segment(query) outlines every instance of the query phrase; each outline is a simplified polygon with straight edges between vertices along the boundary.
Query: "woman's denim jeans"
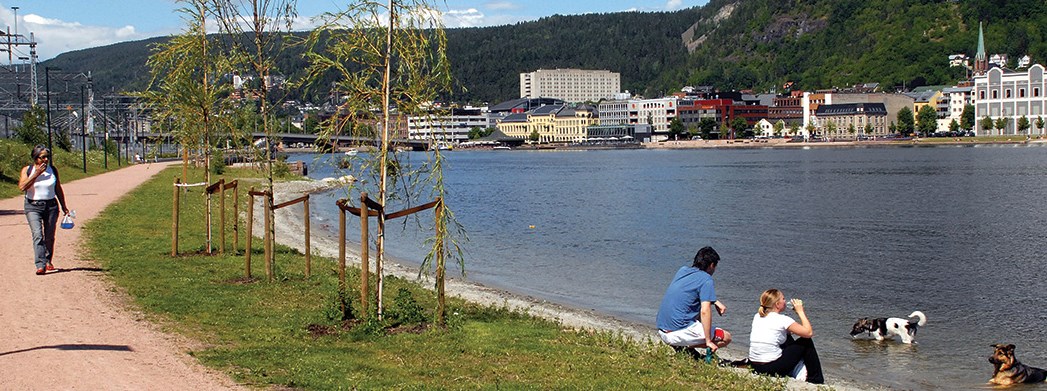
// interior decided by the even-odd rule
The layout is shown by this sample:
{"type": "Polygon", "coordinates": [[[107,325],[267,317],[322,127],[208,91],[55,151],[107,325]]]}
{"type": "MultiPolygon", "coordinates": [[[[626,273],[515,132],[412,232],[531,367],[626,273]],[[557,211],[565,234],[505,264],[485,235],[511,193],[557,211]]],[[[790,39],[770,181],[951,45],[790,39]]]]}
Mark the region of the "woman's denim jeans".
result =
{"type": "Polygon", "coordinates": [[[37,269],[45,268],[46,264],[51,262],[54,246],[56,225],[59,213],[58,202],[54,199],[50,200],[36,201],[26,199],[24,209],[27,220],[32,233],[32,238],[35,256],[35,265],[37,269]]]}

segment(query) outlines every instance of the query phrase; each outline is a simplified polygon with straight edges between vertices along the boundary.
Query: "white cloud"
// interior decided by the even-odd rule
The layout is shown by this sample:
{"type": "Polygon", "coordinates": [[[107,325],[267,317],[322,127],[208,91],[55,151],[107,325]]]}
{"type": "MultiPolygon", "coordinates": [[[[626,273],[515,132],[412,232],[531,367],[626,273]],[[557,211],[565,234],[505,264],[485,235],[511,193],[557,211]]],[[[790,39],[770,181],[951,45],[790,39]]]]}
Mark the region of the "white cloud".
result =
{"type": "Polygon", "coordinates": [[[37,43],[37,54],[40,61],[50,59],[61,53],[131,40],[144,39],[157,34],[148,35],[141,34],[132,24],[117,28],[85,25],[80,23],[45,17],[35,14],[27,14],[20,17],[19,30],[32,32],[37,43]]]}
{"type": "Polygon", "coordinates": [[[676,10],[680,8],[682,6],[683,2],[682,0],[668,0],[666,4],[666,10],[676,10]]]}
{"type": "Polygon", "coordinates": [[[475,27],[484,26],[485,14],[474,8],[463,10],[449,10],[443,13],[443,22],[444,26],[449,28],[462,27],[475,27]]]}
{"type": "Polygon", "coordinates": [[[506,1],[492,1],[484,4],[485,7],[492,10],[510,10],[519,9],[520,7],[518,4],[506,1]]]}

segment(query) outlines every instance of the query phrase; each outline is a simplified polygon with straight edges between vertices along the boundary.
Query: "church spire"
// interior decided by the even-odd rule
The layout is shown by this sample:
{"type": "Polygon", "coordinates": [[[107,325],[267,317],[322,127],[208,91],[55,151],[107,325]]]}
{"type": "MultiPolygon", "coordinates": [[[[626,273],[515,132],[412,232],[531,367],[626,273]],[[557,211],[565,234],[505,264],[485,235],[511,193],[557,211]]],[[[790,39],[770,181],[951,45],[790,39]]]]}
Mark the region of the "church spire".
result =
{"type": "Polygon", "coordinates": [[[985,49],[983,28],[981,22],[979,22],[978,46],[974,61],[974,75],[984,75],[988,69],[988,61],[985,49]]]}

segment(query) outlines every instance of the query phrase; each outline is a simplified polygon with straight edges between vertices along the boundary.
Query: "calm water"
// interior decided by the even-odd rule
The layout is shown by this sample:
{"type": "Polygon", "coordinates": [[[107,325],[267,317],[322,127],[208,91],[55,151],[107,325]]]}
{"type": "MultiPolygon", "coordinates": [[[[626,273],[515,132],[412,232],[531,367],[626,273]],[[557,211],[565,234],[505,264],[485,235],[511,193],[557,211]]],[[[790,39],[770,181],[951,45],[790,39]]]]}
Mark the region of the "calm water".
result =
{"type": "MultiPolygon", "coordinates": [[[[1021,361],[1047,367],[1047,281],[1047,148],[1023,146],[979,146],[975,147],[721,150],[658,151],[654,150],[554,152],[455,151],[447,154],[448,203],[468,231],[467,266],[468,279],[581,308],[593,309],[633,322],[652,324],[662,293],[677,268],[689,263],[698,248],[709,244],[723,257],[715,275],[719,298],[729,306],[727,315],[714,320],[736,336],[735,355],[747,350],[749,326],[761,291],[774,287],[805,301],[828,378],[905,389],[980,389],[992,373],[987,359],[992,342],[1015,343],[1021,361]],[[929,320],[913,345],[852,340],[847,333],[857,317],[905,316],[915,309],[926,313],[929,320]]],[[[411,223],[407,231],[391,235],[390,255],[410,260],[421,260],[420,237],[411,223]]],[[[311,162],[311,177],[340,176],[313,155],[291,157],[311,162]]],[[[328,199],[314,198],[315,215],[336,216],[332,200],[345,194],[335,190],[328,199]]]]}

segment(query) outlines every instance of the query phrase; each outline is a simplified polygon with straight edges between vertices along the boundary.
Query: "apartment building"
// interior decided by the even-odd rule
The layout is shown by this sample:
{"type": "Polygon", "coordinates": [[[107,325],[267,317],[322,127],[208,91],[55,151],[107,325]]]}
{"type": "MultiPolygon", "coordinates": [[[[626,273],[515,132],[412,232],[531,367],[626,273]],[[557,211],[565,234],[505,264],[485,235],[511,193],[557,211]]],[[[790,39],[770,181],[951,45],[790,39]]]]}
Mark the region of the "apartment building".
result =
{"type": "Polygon", "coordinates": [[[569,103],[594,102],[604,99],[611,99],[621,91],[620,74],[606,70],[558,69],[547,70],[541,69],[534,72],[520,73],[520,98],[552,98],[561,99],[569,103]]]}
{"type": "Polygon", "coordinates": [[[1044,65],[1034,64],[1025,71],[1017,72],[996,68],[989,69],[984,75],[975,76],[973,89],[976,120],[975,129],[978,136],[993,135],[1016,135],[1020,133],[1017,125],[1020,118],[1024,116],[1031,123],[1027,133],[1034,135],[1044,134],[1044,130],[1036,126],[1037,118],[1047,116],[1047,82],[1045,82],[1044,65]],[[986,117],[993,119],[1008,118],[1005,129],[983,128],[980,123],[986,117]]]}
{"type": "Polygon", "coordinates": [[[503,132],[506,136],[524,139],[529,139],[533,133],[538,133],[538,143],[565,143],[587,138],[587,127],[597,125],[599,121],[594,109],[590,106],[571,107],[566,105],[550,105],[541,107],[525,113],[513,113],[501,119],[497,126],[499,131],[503,132]]]}
{"type": "Polygon", "coordinates": [[[835,139],[852,139],[862,136],[882,136],[888,134],[887,107],[882,103],[846,103],[844,104],[823,104],[819,105],[813,122],[818,133],[823,136],[835,139]]]}
{"type": "Polygon", "coordinates": [[[474,128],[488,128],[487,108],[466,107],[468,108],[453,108],[441,110],[435,110],[427,115],[421,116],[411,116],[407,118],[408,139],[415,140],[434,140],[453,143],[468,141],[469,132],[474,128]]]}

